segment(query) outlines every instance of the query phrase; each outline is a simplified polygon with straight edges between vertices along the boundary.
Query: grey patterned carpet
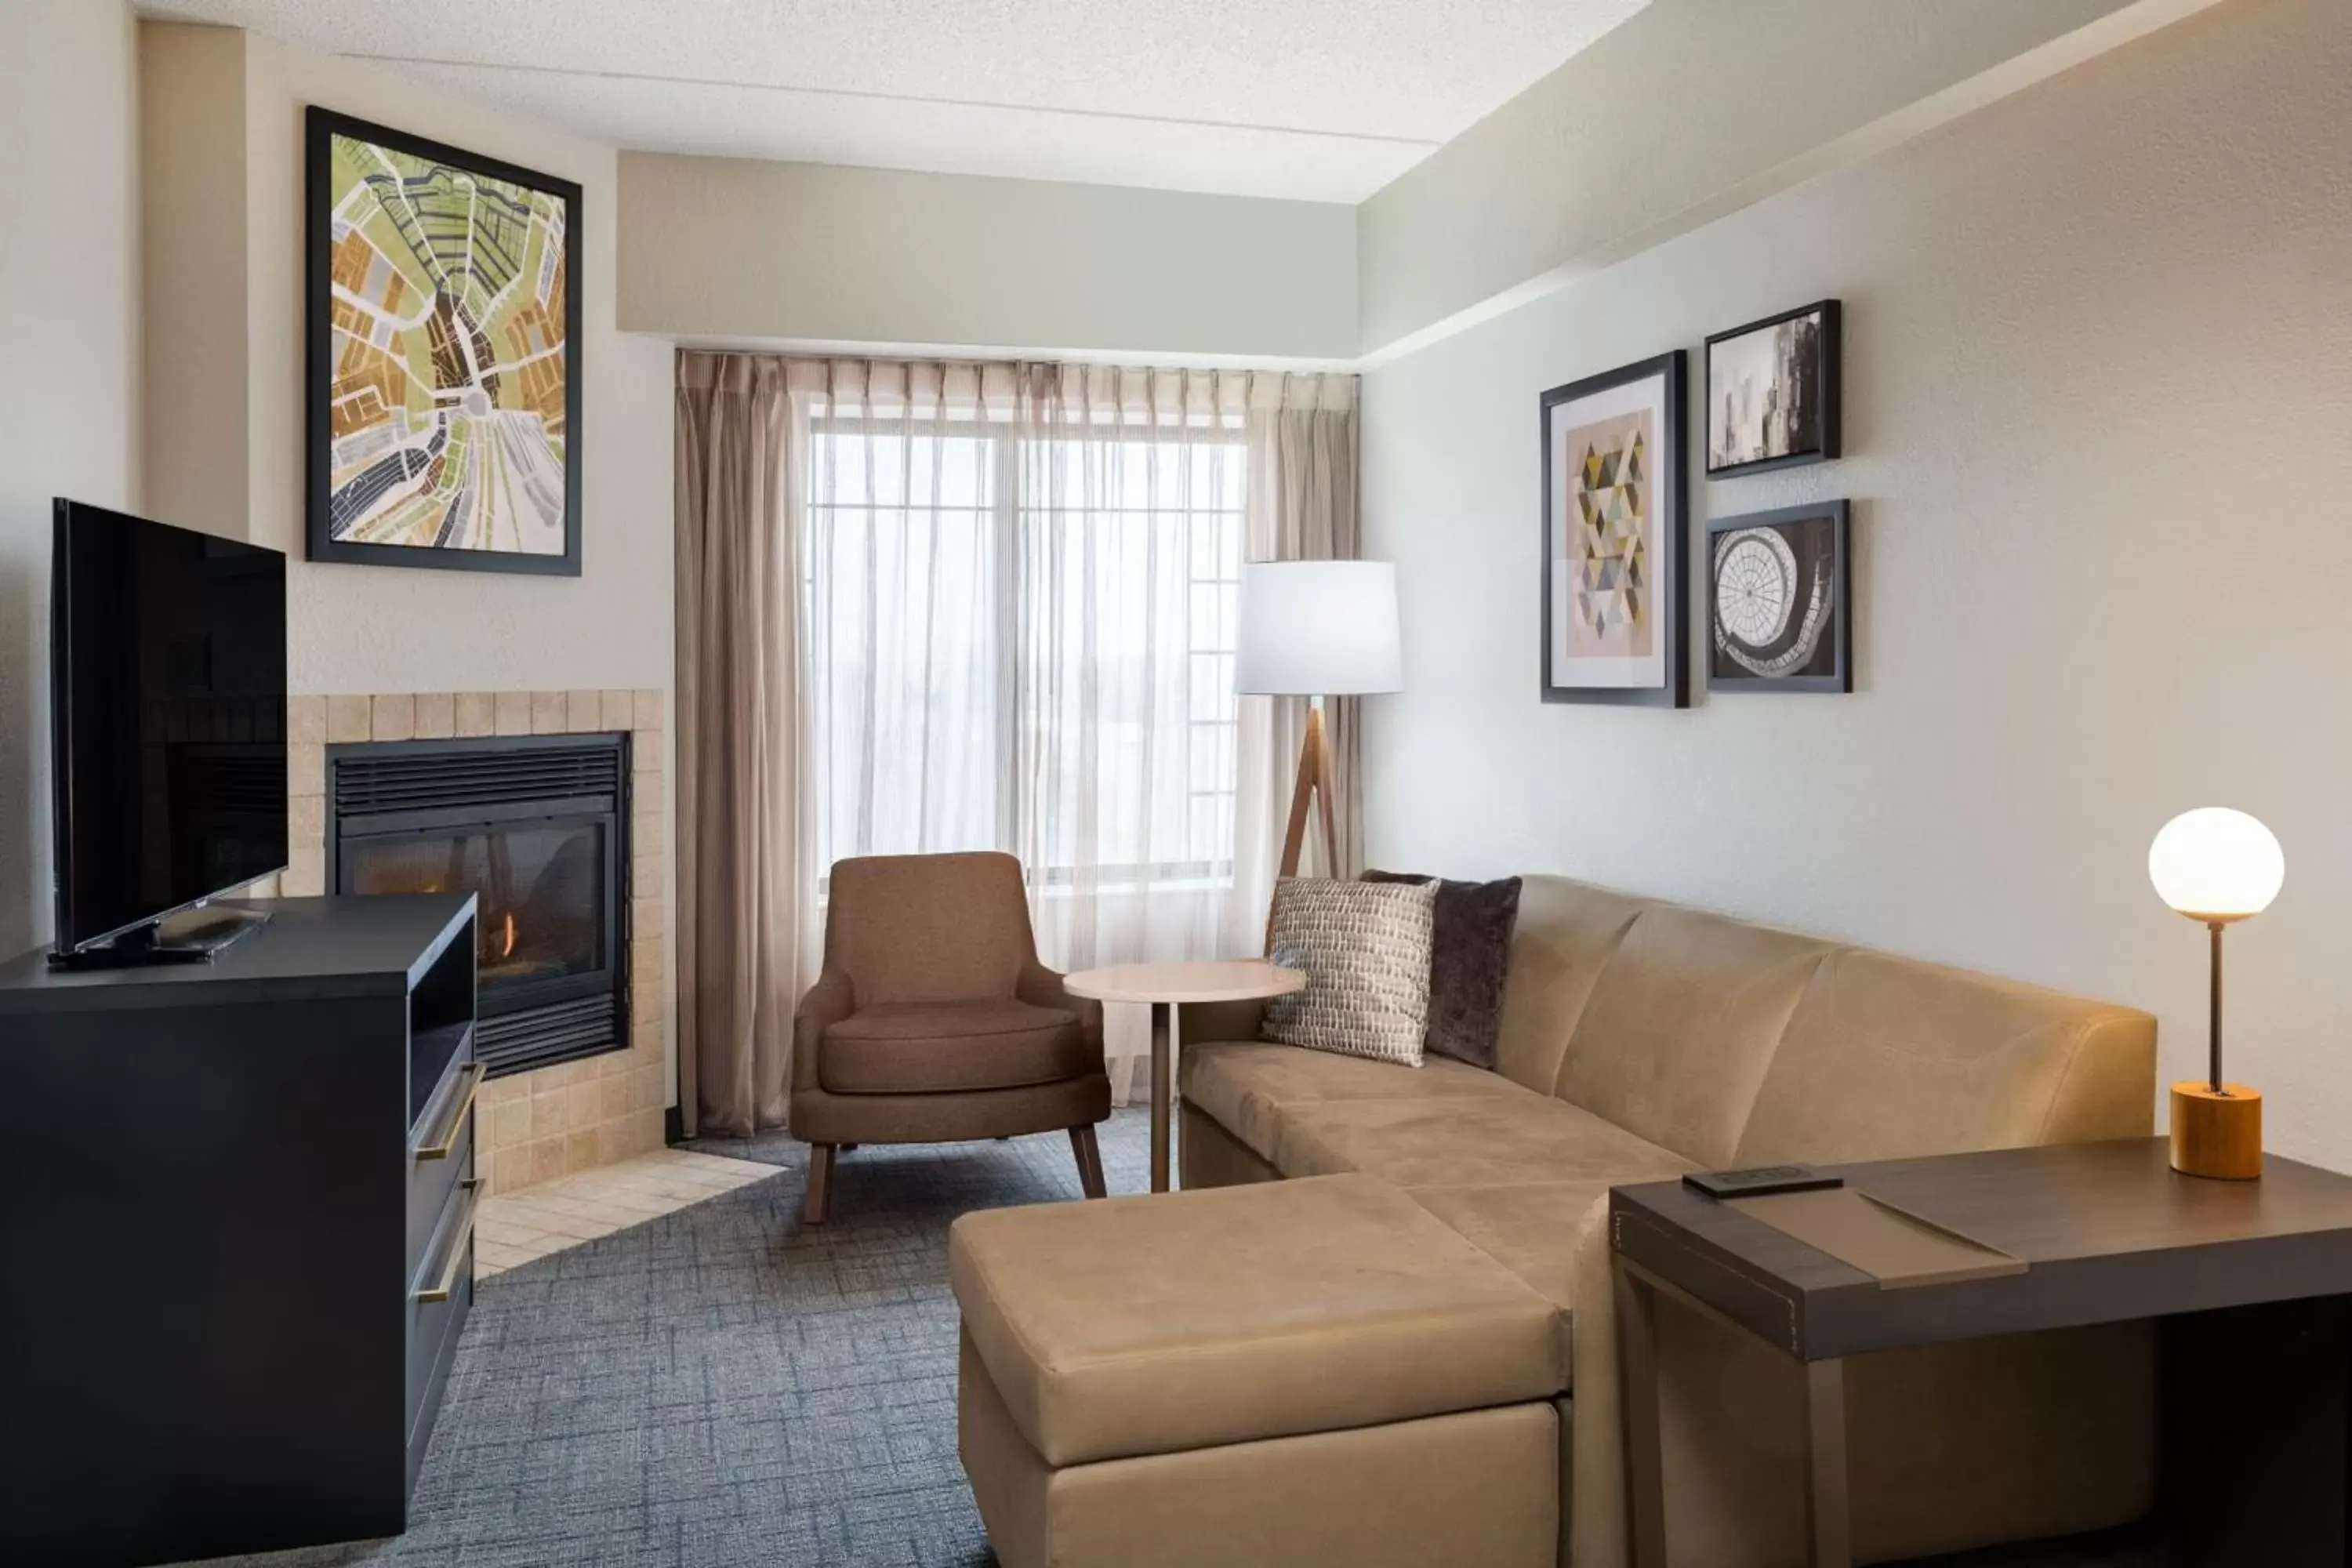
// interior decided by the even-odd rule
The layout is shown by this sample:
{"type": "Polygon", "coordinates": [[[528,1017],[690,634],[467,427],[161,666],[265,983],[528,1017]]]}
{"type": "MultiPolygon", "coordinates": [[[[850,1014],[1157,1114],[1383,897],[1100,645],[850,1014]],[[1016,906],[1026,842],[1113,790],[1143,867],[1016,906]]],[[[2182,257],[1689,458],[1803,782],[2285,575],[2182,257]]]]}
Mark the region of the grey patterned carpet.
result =
{"type": "MultiPolygon", "coordinates": [[[[1002,1142],[861,1150],[839,1157],[833,1216],[821,1230],[800,1227],[805,1148],[787,1139],[699,1141],[695,1148],[782,1166],[776,1177],[499,1275],[479,1287],[403,1537],[367,1543],[220,1561],[266,1568],[381,1563],[385,1568],[733,1568],[747,1564],[871,1568],[980,1568],[992,1561],[956,1456],[956,1312],[944,1269],[948,1225],[968,1210],[1079,1196],[1068,1140],[1057,1133],[1002,1142]]],[[[1114,1194],[1145,1190],[1149,1119],[1129,1109],[1101,1129],[1102,1159],[1114,1194]]]]}
{"type": "MultiPolygon", "coordinates": [[[[260,1568],[988,1568],[992,1562],[956,1456],[956,1311],[945,1276],[946,1227],[966,1210],[1078,1196],[1067,1139],[1055,1134],[999,1142],[861,1151],[840,1157],[832,1221],[820,1230],[800,1227],[805,1148],[785,1138],[698,1141],[697,1149],[779,1165],[778,1176],[501,1274],[480,1286],[412,1507],[412,1528],[398,1539],[215,1562],[260,1568]]],[[[2162,1553],[2133,1534],[1938,1559],[1935,1568],[2156,1568],[2162,1553]]],[[[1113,1193],[1145,1190],[1149,1118],[1128,1109],[1102,1128],[1101,1151],[1113,1193]]]]}

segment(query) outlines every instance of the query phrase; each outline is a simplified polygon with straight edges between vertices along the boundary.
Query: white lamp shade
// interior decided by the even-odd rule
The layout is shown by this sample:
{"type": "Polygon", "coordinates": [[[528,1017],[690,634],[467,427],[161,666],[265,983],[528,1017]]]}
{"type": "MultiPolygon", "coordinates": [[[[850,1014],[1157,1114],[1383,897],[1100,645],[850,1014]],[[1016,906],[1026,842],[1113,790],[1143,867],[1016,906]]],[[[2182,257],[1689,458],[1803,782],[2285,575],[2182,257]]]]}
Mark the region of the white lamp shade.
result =
{"type": "Polygon", "coordinates": [[[2263,824],[2246,813],[2225,807],[2203,807],[2178,815],[2160,830],[2149,847],[2149,877],[2163,900],[2177,912],[2204,921],[2231,921],[2260,913],[2274,900],[2284,881],[2284,855],[2278,840],[2263,824]]]}
{"type": "Polygon", "coordinates": [[[1239,693],[1317,696],[1391,692],[1402,689],[1402,659],[1393,564],[1386,562],[1302,561],[1243,564],[1239,586],[1235,689],[1239,693]]]}

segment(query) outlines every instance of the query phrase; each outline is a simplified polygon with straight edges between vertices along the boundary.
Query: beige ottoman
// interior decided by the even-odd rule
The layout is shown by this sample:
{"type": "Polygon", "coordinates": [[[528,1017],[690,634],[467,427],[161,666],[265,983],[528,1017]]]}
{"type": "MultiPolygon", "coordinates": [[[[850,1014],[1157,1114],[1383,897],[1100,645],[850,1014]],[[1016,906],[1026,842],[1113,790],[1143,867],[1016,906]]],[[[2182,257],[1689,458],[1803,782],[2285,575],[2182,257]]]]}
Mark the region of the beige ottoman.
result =
{"type": "Polygon", "coordinates": [[[1550,1568],[1558,1553],[1561,1434],[1552,1401],[1566,1386],[1550,1303],[1399,1192],[1369,1176],[1343,1176],[965,1215],[950,1232],[950,1276],[962,1314],[960,1452],[1002,1568],[1223,1568],[1257,1563],[1339,1568],[1475,1563],[1493,1568],[1550,1568]]]}

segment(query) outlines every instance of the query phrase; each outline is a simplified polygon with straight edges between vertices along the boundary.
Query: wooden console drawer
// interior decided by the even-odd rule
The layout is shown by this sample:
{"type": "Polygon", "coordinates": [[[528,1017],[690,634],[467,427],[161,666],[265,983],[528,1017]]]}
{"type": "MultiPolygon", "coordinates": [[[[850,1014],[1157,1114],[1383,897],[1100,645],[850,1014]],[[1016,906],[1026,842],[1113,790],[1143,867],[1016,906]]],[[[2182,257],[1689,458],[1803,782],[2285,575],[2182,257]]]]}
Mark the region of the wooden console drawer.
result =
{"type": "Polygon", "coordinates": [[[406,1211],[406,1259],[411,1277],[425,1265],[425,1251],[455,1189],[475,1174],[475,1101],[482,1073],[478,1064],[466,1061],[454,1064],[449,1081],[428,1107],[410,1146],[406,1211]]]}
{"type": "Polygon", "coordinates": [[[424,1258],[411,1278],[407,1305],[405,1410],[409,1436],[429,1427],[442,1377],[473,1296],[474,1228],[479,1185],[469,1178],[453,1185],[428,1237],[424,1258]]]}

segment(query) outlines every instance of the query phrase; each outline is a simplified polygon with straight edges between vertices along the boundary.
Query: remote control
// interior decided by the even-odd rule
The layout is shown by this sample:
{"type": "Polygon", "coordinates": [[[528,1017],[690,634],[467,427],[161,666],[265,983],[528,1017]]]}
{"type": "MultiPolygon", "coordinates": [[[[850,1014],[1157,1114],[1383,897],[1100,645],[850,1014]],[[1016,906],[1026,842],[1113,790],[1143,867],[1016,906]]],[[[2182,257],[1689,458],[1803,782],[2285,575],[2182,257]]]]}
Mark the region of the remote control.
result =
{"type": "Polygon", "coordinates": [[[1809,1165],[1783,1164],[1736,1170],[1686,1173],[1681,1178],[1685,1184],[1718,1199],[1841,1187],[1843,1177],[1820,1173],[1809,1165]]]}

